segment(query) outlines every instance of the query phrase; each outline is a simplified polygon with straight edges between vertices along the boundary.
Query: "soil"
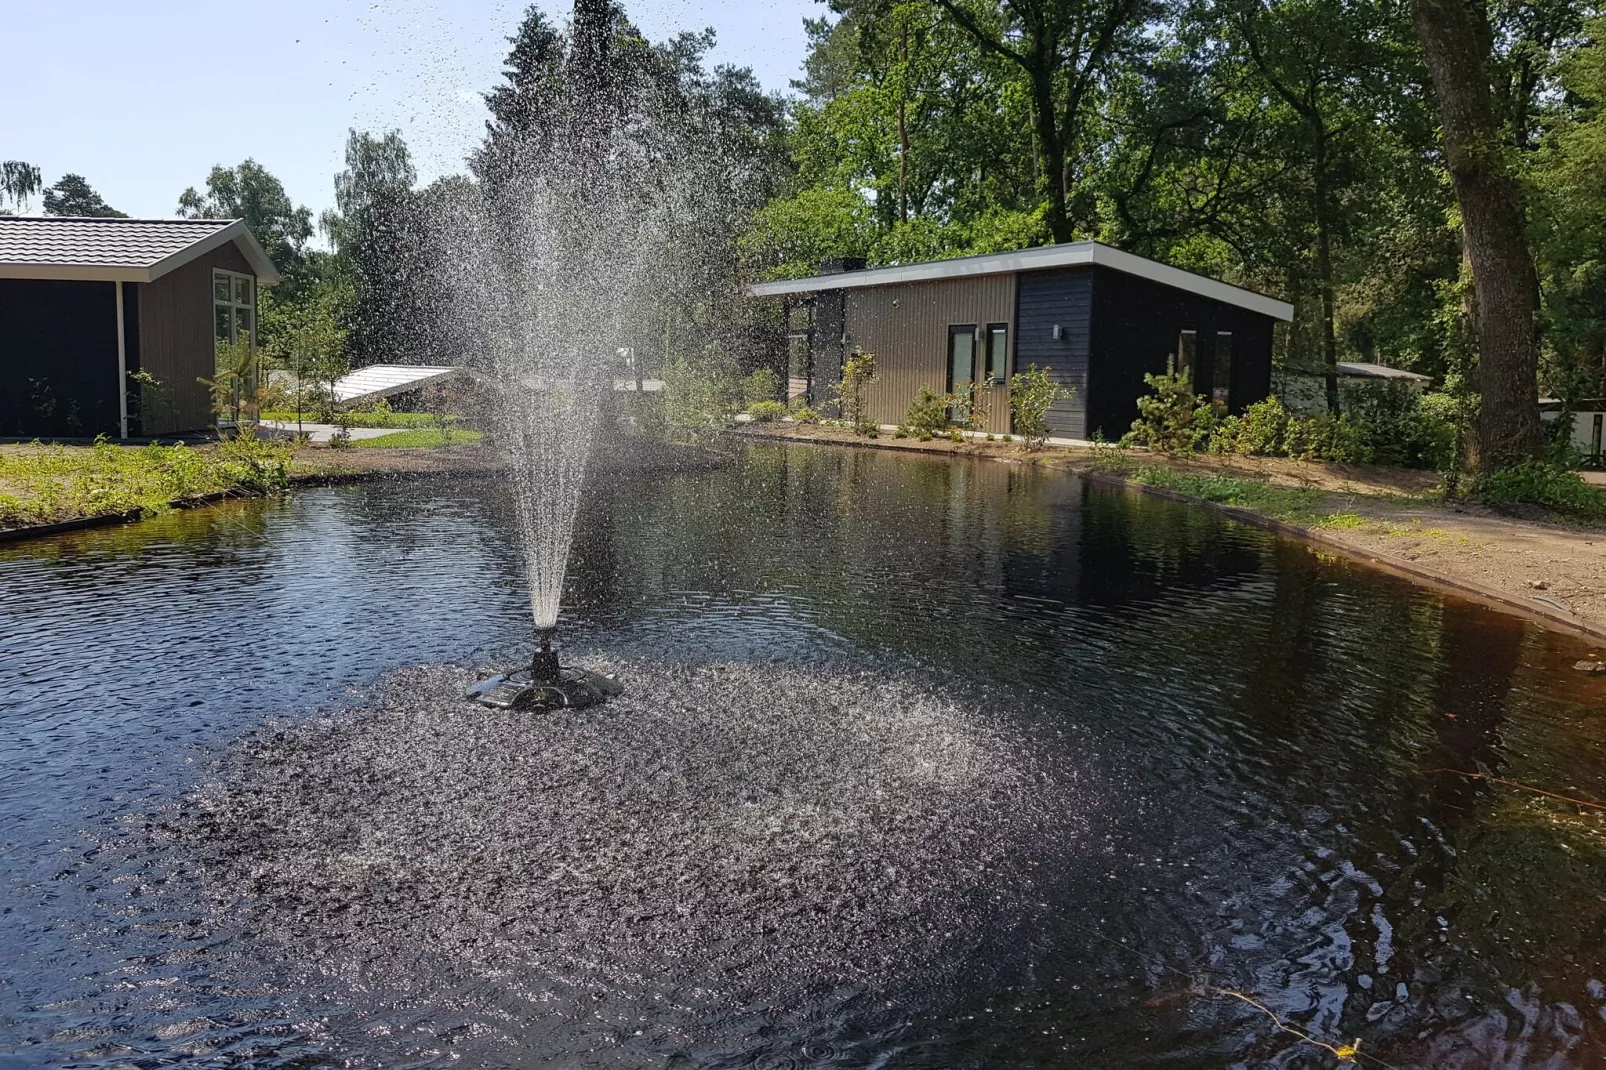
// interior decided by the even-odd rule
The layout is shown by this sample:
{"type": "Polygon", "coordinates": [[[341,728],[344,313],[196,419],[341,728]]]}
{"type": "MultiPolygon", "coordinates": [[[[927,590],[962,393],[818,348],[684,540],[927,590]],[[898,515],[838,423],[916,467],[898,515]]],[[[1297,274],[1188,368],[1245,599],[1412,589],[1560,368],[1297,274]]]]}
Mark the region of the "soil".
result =
{"type": "MultiPolygon", "coordinates": [[[[1509,515],[1464,501],[1444,502],[1437,474],[1410,470],[1336,465],[1276,458],[1195,456],[1186,458],[1143,453],[1144,463],[1267,481],[1274,485],[1318,491],[1327,495],[1320,511],[1360,518],[1353,526],[1311,527],[1272,520],[1267,526],[1314,541],[1412,578],[1499,604],[1545,624],[1606,643],[1606,529],[1582,527],[1540,515],[1509,515]]],[[[1089,448],[1051,446],[1029,452],[1018,444],[968,439],[962,443],[859,437],[845,430],[814,425],[768,424],[747,426],[736,434],[867,447],[990,457],[1084,472],[1100,470],[1100,458],[1089,448]]],[[[1253,511],[1231,507],[1223,511],[1241,514],[1253,511]]]]}

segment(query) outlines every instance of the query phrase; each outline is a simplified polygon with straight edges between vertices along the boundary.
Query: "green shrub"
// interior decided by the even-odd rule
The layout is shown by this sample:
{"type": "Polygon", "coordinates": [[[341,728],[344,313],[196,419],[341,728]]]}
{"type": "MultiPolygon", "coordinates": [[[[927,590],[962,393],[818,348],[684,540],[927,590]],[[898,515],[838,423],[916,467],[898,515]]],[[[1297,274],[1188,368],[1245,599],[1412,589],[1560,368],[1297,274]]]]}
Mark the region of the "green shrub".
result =
{"type": "Polygon", "coordinates": [[[1477,490],[1483,501],[1496,506],[1527,504],[1536,505],[1567,517],[1597,523],[1606,522],[1606,492],[1587,483],[1573,470],[1550,461],[1530,460],[1497,471],[1480,479],[1477,490]]]}
{"type": "Polygon", "coordinates": [[[751,373],[743,382],[745,398],[751,412],[751,406],[762,402],[773,401],[779,396],[781,383],[778,376],[769,368],[759,368],[751,373]]]}
{"type": "Polygon", "coordinates": [[[947,434],[948,438],[955,443],[959,443],[964,441],[964,432],[958,427],[948,429],[947,434]]]}
{"type": "Polygon", "coordinates": [[[907,409],[903,425],[918,435],[923,430],[928,436],[946,432],[949,421],[948,413],[949,399],[946,395],[935,394],[928,386],[923,385],[907,409]]]}
{"type": "Polygon", "coordinates": [[[1457,435],[1454,400],[1443,394],[1424,396],[1402,383],[1383,383],[1350,390],[1350,405],[1344,416],[1355,424],[1369,463],[1399,467],[1443,470],[1454,464],[1457,435]],[[1429,404],[1427,396],[1437,399],[1429,404]]]}
{"type": "Polygon", "coordinates": [[[1049,376],[1050,369],[1031,364],[1025,373],[1016,373],[1010,380],[1009,400],[1012,428],[1030,451],[1040,448],[1049,437],[1048,414],[1054,402],[1071,399],[1075,392],[1056,383],[1049,376]]]}
{"type": "Polygon", "coordinates": [[[1194,424],[1201,411],[1210,412],[1209,399],[1193,393],[1190,372],[1174,372],[1168,363],[1168,372],[1160,374],[1145,374],[1144,379],[1153,392],[1138,399],[1139,416],[1121,442],[1129,446],[1146,446],[1159,452],[1189,452],[1206,443],[1206,438],[1194,424]]]}
{"type": "Polygon", "coordinates": [[[866,391],[869,384],[875,380],[878,371],[874,354],[856,346],[852,353],[844,362],[840,381],[834,387],[842,420],[858,434],[869,435],[876,426],[869,418],[866,391]]]}
{"type": "Polygon", "coordinates": [[[762,400],[749,405],[748,413],[758,422],[772,422],[783,418],[787,412],[786,407],[778,401],[772,400],[762,400]]]}
{"type": "Polygon", "coordinates": [[[819,412],[805,404],[793,411],[792,417],[795,422],[803,424],[819,424],[822,418],[819,412]]]}

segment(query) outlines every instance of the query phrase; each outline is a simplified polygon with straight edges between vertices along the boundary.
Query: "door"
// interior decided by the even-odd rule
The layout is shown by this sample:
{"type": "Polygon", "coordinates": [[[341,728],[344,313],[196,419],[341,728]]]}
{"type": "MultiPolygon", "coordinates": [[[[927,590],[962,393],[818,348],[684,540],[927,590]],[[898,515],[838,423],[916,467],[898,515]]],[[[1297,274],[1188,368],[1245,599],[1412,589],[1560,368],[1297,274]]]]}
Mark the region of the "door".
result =
{"type": "Polygon", "coordinates": [[[947,392],[955,397],[956,402],[950,413],[950,419],[957,424],[965,424],[969,419],[974,382],[977,326],[973,324],[949,326],[947,377],[947,392]]]}

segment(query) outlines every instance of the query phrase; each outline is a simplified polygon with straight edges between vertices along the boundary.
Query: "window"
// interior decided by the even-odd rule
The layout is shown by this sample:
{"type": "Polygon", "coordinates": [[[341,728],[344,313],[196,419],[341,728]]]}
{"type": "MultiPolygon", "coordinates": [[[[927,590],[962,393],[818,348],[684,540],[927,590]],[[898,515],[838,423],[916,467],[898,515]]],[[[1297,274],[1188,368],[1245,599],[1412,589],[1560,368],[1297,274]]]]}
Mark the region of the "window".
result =
{"type": "Polygon", "coordinates": [[[1218,332],[1216,336],[1215,350],[1212,365],[1212,400],[1225,408],[1230,404],[1233,349],[1233,335],[1229,332],[1218,332]]]}
{"type": "Polygon", "coordinates": [[[1198,336],[1195,330],[1185,330],[1180,332],[1175,359],[1174,374],[1191,373],[1196,365],[1198,353],[1198,336]]]}
{"type": "Polygon", "coordinates": [[[1008,339],[1008,331],[1007,324],[989,324],[987,328],[987,344],[985,368],[985,380],[990,385],[1003,384],[1009,377],[1009,368],[1007,347],[1008,339]]]}
{"type": "Polygon", "coordinates": [[[213,271],[216,362],[216,381],[219,385],[219,420],[224,423],[239,422],[246,401],[255,391],[256,378],[255,355],[254,280],[251,276],[222,271],[213,271]]]}
{"type": "Polygon", "coordinates": [[[1591,454],[1596,462],[1600,463],[1602,459],[1603,441],[1603,425],[1606,425],[1606,414],[1597,413],[1593,415],[1592,430],[1592,438],[1591,454]]]}
{"type": "Polygon", "coordinates": [[[970,414],[970,399],[974,383],[976,347],[978,334],[976,325],[950,325],[949,330],[947,391],[961,400],[950,411],[950,420],[962,424],[968,421],[970,414]]]}

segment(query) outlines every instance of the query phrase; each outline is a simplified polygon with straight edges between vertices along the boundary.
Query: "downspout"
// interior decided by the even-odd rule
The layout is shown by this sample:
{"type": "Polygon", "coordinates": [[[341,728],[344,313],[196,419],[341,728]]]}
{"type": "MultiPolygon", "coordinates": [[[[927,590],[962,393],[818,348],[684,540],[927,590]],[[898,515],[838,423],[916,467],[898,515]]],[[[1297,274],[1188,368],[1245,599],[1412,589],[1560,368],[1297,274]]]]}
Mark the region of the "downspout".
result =
{"type": "Polygon", "coordinates": [[[129,423],[128,412],[127,367],[124,306],[124,283],[119,279],[115,284],[115,298],[117,345],[119,417],[119,439],[125,441],[128,437],[129,423]]]}

